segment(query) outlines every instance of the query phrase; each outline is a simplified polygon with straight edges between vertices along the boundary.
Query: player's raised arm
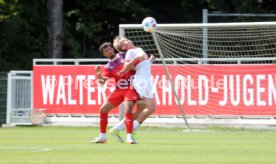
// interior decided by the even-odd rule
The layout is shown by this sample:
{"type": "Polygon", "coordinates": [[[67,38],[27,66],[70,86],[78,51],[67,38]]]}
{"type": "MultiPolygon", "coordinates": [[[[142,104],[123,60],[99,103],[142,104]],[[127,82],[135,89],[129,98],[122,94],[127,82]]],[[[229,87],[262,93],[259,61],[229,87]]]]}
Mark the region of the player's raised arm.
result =
{"type": "Polygon", "coordinates": [[[124,64],[124,67],[122,71],[125,72],[127,72],[135,67],[135,63],[139,60],[142,60],[144,57],[144,55],[142,55],[134,57],[132,60],[126,60],[124,64]]]}

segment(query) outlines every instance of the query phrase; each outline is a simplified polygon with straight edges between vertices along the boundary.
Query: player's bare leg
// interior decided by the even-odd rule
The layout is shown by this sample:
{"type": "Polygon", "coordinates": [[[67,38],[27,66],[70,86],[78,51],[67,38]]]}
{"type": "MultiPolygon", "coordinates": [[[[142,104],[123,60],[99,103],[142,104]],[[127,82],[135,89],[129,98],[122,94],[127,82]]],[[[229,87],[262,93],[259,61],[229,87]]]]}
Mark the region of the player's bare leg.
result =
{"type": "MultiPolygon", "coordinates": [[[[133,119],[136,120],[138,116],[146,107],[145,103],[141,100],[140,100],[136,102],[136,109],[134,113],[133,111],[133,119]]],[[[112,128],[112,130],[114,129],[118,131],[124,130],[123,129],[125,124],[124,121],[125,123],[125,118],[124,118],[112,128]]]]}
{"type": "Polygon", "coordinates": [[[153,113],[156,111],[156,106],[154,101],[153,98],[144,98],[144,103],[146,104],[143,104],[147,107],[141,112],[140,112],[136,120],[134,120],[133,125],[134,130],[137,130],[135,129],[139,128],[140,124],[142,124],[146,118],[147,118],[153,113]]]}
{"type": "MultiPolygon", "coordinates": [[[[134,104],[134,102],[132,101],[126,101],[124,102],[125,110],[125,116],[127,116],[112,128],[109,131],[109,133],[115,137],[115,139],[122,143],[124,142],[120,134],[120,132],[125,126],[131,119],[133,123],[133,119],[135,119],[139,113],[141,111],[142,111],[141,107],[138,106],[136,111],[133,114],[132,111],[134,104]],[[126,120],[128,119],[126,118],[130,119],[130,120],[126,120]]],[[[130,126],[126,128],[133,128],[133,124],[131,125],[127,125],[130,126]]],[[[130,136],[133,134],[128,134],[128,136],[130,136]]],[[[129,130],[127,129],[127,131],[131,131],[129,130]]],[[[131,137],[130,137],[128,138],[133,138],[131,137]]]]}

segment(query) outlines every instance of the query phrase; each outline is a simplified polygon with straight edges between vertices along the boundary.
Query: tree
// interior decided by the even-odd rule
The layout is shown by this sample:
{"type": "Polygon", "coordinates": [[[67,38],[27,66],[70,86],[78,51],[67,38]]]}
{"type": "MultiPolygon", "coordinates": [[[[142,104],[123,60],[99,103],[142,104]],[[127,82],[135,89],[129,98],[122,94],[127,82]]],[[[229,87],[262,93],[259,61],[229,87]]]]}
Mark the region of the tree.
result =
{"type": "Polygon", "coordinates": [[[172,1],[166,0],[91,0],[76,0],[72,1],[54,0],[0,0],[0,64],[1,66],[0,71],[4,71],[14,69],[32,69],[32,58],[97,58],[102,57],[98,50],[98,46],[105,41],[111,41],[118,33],[118,28],[119,24],[125,24],[140,23],[145,17],[150,16],[155,17],[158,23],[198,23],[202,22],[201,15],[202,9],[206,8],[210,11],[214,11],[236,13],[275,13],[275,5],[274,0],[237,0],[233,1],[225,0],[176,0],[172,1]]]}
{"type": "Polygon", "coordinates": [[[48,0],[47,7],[49,16],[48,33],[48,56],[52,58],[62,58],[63,35],[63,0],[48,0]]]}
{"type": "Polygon", "coordinates": [[[32,58],[43,58],[47,57],[47,14],[46,5],[45,0],[0,0],[0,46],[1,44],[0,53],[0,71],[19,70],[32,70],[32,58]]]}
{"type": "Polygon", "coordinates": [[[101,0],[103,1],[95,0],[76,0],[74,1],[67,1],[64,5],[64,57],[71,58],[97,58],[102,57],[98,50],[98,46],[105,41],[111,41],[118,33],[118,28],[120,23],[134,23],[141,22],[144,17],[150,13],[150,12],[134,0],[101,0]]]}

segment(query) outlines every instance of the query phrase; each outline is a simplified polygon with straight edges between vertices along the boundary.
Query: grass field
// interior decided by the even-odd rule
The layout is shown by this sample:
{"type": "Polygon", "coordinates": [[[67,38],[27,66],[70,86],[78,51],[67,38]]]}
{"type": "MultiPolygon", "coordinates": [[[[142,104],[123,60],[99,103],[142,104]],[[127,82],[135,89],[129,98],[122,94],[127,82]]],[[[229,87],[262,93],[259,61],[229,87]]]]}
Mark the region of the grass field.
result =
{"type": "Polygon", "coordinates": [[[88,141],[92,138],[98,136],[98,128],[78,127],[15,127],[13,128],[0,128],[0,163],[5,163],[9,164],[16,163],[33,163],[37,164],[42,163],[93,163],[116,163],[120,164],[125,163],[154,164],[197,163],[210,164],[216,163],[220,164],[235,163],[271,163],[276,164],[276,130],[255,130],[227,128],[209,128],[205,131],[193,132],[185,132],[181,129],[171,128],[155,128],[145,127],[141,128],[137,134],[138,145],[120,144],[108,134],[107,144],[89,144],[88,141]]]}

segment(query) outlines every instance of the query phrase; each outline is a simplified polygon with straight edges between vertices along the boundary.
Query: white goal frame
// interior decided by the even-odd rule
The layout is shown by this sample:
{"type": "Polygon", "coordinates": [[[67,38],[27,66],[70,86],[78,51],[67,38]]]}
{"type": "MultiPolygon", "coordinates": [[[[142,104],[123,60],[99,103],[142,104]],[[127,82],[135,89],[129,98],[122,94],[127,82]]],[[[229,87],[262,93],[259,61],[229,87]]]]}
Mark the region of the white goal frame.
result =
{"type": "MultiPolygon", "coordinates": [[[[263,57],[241,58],[208,58],[208,28],[211,27],[234,27],[238,26],[247,27],[256,26],[260,27],[265,26],[276,26],[276,22],[250,22],[244,23],[208,23],[178,24],[158,24],[157,27],[157,31],[160,29],[168,29],[177,28],[198,27],[202,27],[203,38],[202,42],[203,44],[202,57],[204,58],[178,58],[174,60],[180,61],[178,60],[185,61],[197,61],[198,64],[208,64],[208,61],[236,61],[236,64],[242,64],[243,61],[254,61],[259,62],[268,60],[275,61],[276,61],[276,56],[274,57],[263,57]]],[[[119,27],[119,36],[123,37],[127,37],[125,33],[126,28],[127,29],[142,29],[142,25],[140,24],[120,24],[119,27]]],[[[155,36],[154,35],[154,31],[152,36],[155,43],[156,48],[161,58],[162,62],[165,67],[166,68],[166,62],[163,61],[173,60],[168,58],[164,58],[160,49],[159,44],[158,44],[155,36]]],[[[188,117],[187,115],[187,120],[185,114],[184,116],[184,109],[180,106],[181,113],[187,127],[189,130],[189,124],[187,123],[191,121],[191,124],[193,124],[193,120],[192,122],[189,115],[188,117]],[[189,121],[187,121],[188,118],[189,121]]],[[[169,74],[170,76],[170,71],[166,69],[166,72],[167,75],[172,86],[174,85],[171,80],[169,74]]],[[[259,116],[259,118],[262,118],[260,120],[269,118],[275,118],[275,116],[269,117],[271,116],[267,117],[259,116]]],[[[173,92],[179,102],[178,96],[175,90],[173,92]]],[[[219,118],[223,118],[220,116],[212,116],[210,117],[219,118]]],[[[233,121],[230,117],[231,122],[239,122],[240,120],[233,121]]],[[[172,63],[177,65],[177,62],[172,63]]],[[[252,117],[248,116],[250,117],[244,117],[247,118],[252,118],[252,117]]],[[[257,117],[253,118],[258,118],[258,116],[257,117]]],[[[238,118],[240,118],[239,115],[238,118]]]]}
{"type": "MultiPolygon", "coordinates": [[[[276,26],[276,22],[244,22],[240,23],[234,22],[236,23],[201,23],[181,24],[157,24],[157,29],[162,29],[181,28],[198,27],[202,27],[203,29],[203,36],[202,40],[203,44],[203,49],[202,54],[203,58],[192,58],[186,59],[186,60],[193,61],[197,60],[199,65],[200,64],[208,64],[208,61],[238,61],[237,65],[238,64],[241,64],[242,61],[253,61],[276,60],[276,57],[262,57],[242,58],[215,58],[209,59],[208,56],[208,41],[207,43],[208,37],[208,27],[234,27],[239,26],[244,27],[259,26],[257,27],[272,26],[276,26]]],[[[125,30],[128,29],[142,29],[142,25],[140,24],[120,24],[119,27],[119,36],[125,37],[125,30]]],[[[183,59],[179,59],[181,60],[185,60],[185,59],[184,57],[183,59]]]]}

